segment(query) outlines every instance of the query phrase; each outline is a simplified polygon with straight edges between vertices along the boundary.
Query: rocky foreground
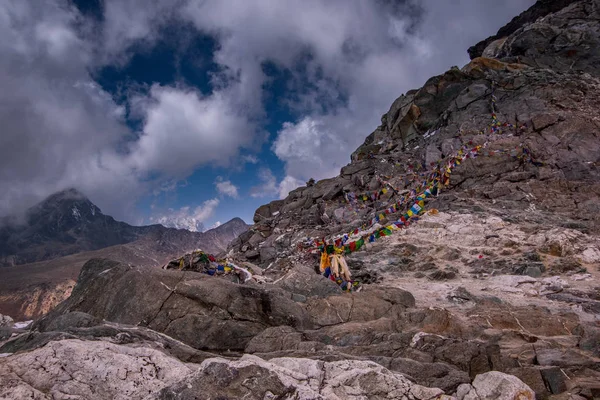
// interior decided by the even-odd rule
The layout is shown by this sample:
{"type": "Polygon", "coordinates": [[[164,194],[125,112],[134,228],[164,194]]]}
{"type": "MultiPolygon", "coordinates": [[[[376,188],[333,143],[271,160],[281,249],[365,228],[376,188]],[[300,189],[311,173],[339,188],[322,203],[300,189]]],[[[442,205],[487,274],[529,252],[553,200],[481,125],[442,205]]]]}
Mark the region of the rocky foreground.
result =
{"type": "Polygon", "coordinates": [[[241,284],[195,272],[138,267],[99,258],[85,264],[70,297],[24,332],[3,328],[0,364],[0,398],[269,399],[591,399],[600,398],[600,117],[600,0],[541,1],[490,39],[472,48],[473,61],[461,69],[455,68],[398,98],[338,177],[294,190],[287,198],[258,208],[253,228],[233,242],[227,256],[240,267],[250,267],[259,278],[241,284]],[[404,213],[391,207],[412,191],[429,172],[455,159],[463,147],[471,156],[454,166],[439,195],[428,197],[419,219],[370,242],[371,230],[391,224],[404,213]],[[364,283],[361,292],[342,293],[338,285],[315,272],[319,257],[310,250],[315,240],[358,240],[367,231],[365,246],[345,256],[354,277],[364,283]]]}

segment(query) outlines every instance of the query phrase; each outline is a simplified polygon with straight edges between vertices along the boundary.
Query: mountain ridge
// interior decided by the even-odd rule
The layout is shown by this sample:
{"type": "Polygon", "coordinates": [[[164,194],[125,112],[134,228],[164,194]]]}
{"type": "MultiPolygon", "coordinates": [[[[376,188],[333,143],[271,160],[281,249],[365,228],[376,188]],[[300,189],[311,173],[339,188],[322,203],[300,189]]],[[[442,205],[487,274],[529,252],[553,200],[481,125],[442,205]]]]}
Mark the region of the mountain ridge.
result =
{"type": "Polygon", "coordinates": [[[248,229],[248,225],[241,219],[237,217],[215,228],[202,232],[192,232],[184,229],[168,228],[158,224],[149,226],[135,227],[103,214],[100,209],[82,194],[72,188],[54,194],[31,208],[26,221],[20,225],[5,225],[0,228],[0,312],[22,319],[38,318],[70,295],[82,266],[91,258],[110,258],[121,262],[150,268],[159,267],[174,257],[198,249],[217,254],[224,252],[230,241],[248,229]]]}
{"type": "Polygon", "coordinates": [[[168,237],[180,243],[186,242],[185,248],[189,250],[198,247],[194,243],[203,244],[207,251],[218,253],[226,248],[226,241],[231,240],[247,226],[240,218],[234,218],[218,227],[202,232],[193,232],[183,229],[169,228],[159,224],[143,226],[135,226],[119,221],[105,214],[85,196],[75,189],[67,189],[51,195],[41,202],[31,207],[26,215],[26,219],[19,224],[9,223],[9,218],[4,218],[4,224],[0,225],[0,267],[12,266],[48,260],[84,251],[93,251],[112,246],[134,242],[148,235],[168,237]],[[221,234],[226,235],[220,239],[221,234]]]}

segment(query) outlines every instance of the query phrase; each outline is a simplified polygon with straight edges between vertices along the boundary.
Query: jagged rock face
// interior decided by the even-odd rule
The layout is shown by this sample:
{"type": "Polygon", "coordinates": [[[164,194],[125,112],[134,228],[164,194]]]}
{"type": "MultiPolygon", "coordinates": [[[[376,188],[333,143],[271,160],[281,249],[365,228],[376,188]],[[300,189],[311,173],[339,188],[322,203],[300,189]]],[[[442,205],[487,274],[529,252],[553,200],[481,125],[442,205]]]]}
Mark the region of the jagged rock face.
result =
{"type": "Polygon", "coordinates": [[[543,17],[551,13],[556,13],[573,3],[573,0],[539,0],[532,7],[525,11],[499,30],[497,34],[488,38],[469,48],[468,51],[471,59],[481,57],[488,46],[495,41],[502,40],[524,26],[530,24],[543,17]]]}
{"type": "MultiPolygon", "coordinates": [[[[382,119],[382,123],[352,155],[352,162],[342,169],[338,177],[321,181],[310,187],[298,188],[282,201],[273,202],[258,209],[252,230],[232,243],[231,250],[262,267],[294,253],[289,249],[307,236],[322,237],[347,231],[357,226],[396,199],[391,192],[366,208],[348,207],[342,195],[344,191],[360,193],[381,188],[378,177],[389,177],[388,181],[400,190],[407,188],[405,176],[420,165],[429,168],[430,163],[451,156],[464,143],[481,144],[489,141],[486,154],[466,162],[453,170],[450,187],[452,195],[514,210],[515,219],[532,213],[524,211],[533,207],[545,224],[556,225],[567,224],[578,225],[585,231],[598,232],[600,181],[600,128],[595,116],[600,104],[600,30],[600,3],[595,0],[574,2],[564,9],[561,2],[541,2],[523,15],[529,16],[512,22],[507,37],[501,37],[487,53],[491,58],[476,58],[461,70],[455,68],[426,82],[423,88],[410,91],[396,100],[382,119]],[[513,157],[489,156],[489,152],[509,150],[526,146],[542,165],[525,164],[513,157]],[[492,92],[497,97],[494,107],[499,120],[523,129],[505,128],[503,134],[477,134],[490,125],[492,92]],[[536,22],[534,16],[546,16],[536,22]]],[[[453,206],[445,195],[433,206],[443,210],[453,206]]]]}
{"type": "Polygon", "coordinates": [[[99,399],[142,399],[147,395],[179,381],[182,377],[191,373],[191,369],[176,359],[167,356],[159,351],[147,348],[133,348],[105,342],[86,342],[78,340],[64,340],[51,343],[44,347],[31,352],[0,360],[0,399],[61,399],[74,398],[99,399]]]}
{"type": "Polygon", "coordinates": [[[197,273],[134,267],[107,260],[92,260],[85,265],[70,298],[37,323],[36,328],[42,331],[50,330],[53,322],[66,312],[82,312],[90,314],[99,319],[133,325],[146,326],[157,331],[165,333],[198,349],[220,351],[243,351],[252,338],[271,326],[289,326],[301,330],[314,329],[344,322],[376,320],[386,314],[394,315],[413,305],[415,301],[410,294],[400,289],[390,289],[384,294],[376,289],[362,296],[359,300],[337,295],[328,299],[316,297],[306,304],[293,300],[290,292],[278,288],[235,284],[226,280],[197,273]],[[331,302],[335,303],[337,310],[328,309],[331,302]]]}
{"type": "Polygon", "coordinates": [[[348,361],[326,362],[306,359],[288,358],[273,359],[268,362],[254,356],[244,356],[238,361],[229,361],[222,359],[210,359],[205,361],[197,372],[178,383],[162,390],[153,399],[176,399],[189,400],[201,398],[240,398],[261,400],[267,398],[308,400],[327,399],[386,399],[395,398],[432,399],[444,394],[441,390],[422,387],[411,382],[403,376],[389,371],[375,363],[360,361],[348,361]]]}
{"type": "Polygon", "coordinates": [[[13,322],[14,322],[12,318],[9,316],[4,315],[0,314],[0,327],[7,327],[12,326],[13,322]]]}
{"type": "MultiPolygon", "coordinates": [[[[381,337],[358,336],[359,326],[321,328],[320,340],[327,340],[351,354],[370,357],[386,367],[412,375],[417,371],[438,371],[430,374],[418,372],[420,383],[447,388],[469,379],[489,368],[522,376],[541,398],[569,390],[590,398],[598,389],[597,350],[589,351],[589,337],[596,337],[599,307],[600,249],[600,124],[596,115],[600,105],[600,4],[599,0],[571,1],[541,1],[472,52],[473,60],[462,69],[454,68],[399,97],[382,118],[381,124],[352,155],[350,164],[342,168],[339,176],[291,191],[288,197],[261,207],[256,211],[254,227],[230,245],[231,255],[264,267],[264,276],[290,288],[299,273],[319,263],[314,256],[297,248],[308,238],[326,238],[351,231],[378,215],[399,198],[391,191],[363,207],[349,206],[342,194],[379,191],[382,178],[401,191],[411,189],[410,174],[429,169],[432,162],[449,159],[464,144],[486,146],[477,158],[468,159],[453,169],[448,187],[426,205],[440,213],[424,217],[418,224],[346,257],[354,277],[364,281],[408,289],[415,296],[417,306],[444,307],[453,317],[413,316],[423,331],[459,340],[450,357],[441,357],[441,348],[426,356],[420,347],[394,352],[378,352],[381,337]],[[565,375],[558,369],[563,360],[544,346],[547,336],[569,360],[565,375]],[[525,163],[510,152],[526,147],[538,163],[525,163]],[[511,124],[499,134],[489,132],[492,111],[500,122],[511,124]],[[533,346],[503,331],[512,330],[537,337],[533,346]],[[475,338],[486,343],[486,350],[469,348],[475,338]],[[470,321],[468,327],[453,325],[454,319],[470,321]],[[456,354],[469,354],[461,362],[456,354]],[[579,358],[580,351],[586,354],[585,362],[579,358]],[[447,323],[443,331],[435,330],[447,323]]],[[[297,355],[306,346],[295,331],[268,330],[248,345],[262,356],[274,347],[284,356],[292,346],[297,355]]],[[[370,325],[370,332],[390,332],[383,323],[370,325]]]]}

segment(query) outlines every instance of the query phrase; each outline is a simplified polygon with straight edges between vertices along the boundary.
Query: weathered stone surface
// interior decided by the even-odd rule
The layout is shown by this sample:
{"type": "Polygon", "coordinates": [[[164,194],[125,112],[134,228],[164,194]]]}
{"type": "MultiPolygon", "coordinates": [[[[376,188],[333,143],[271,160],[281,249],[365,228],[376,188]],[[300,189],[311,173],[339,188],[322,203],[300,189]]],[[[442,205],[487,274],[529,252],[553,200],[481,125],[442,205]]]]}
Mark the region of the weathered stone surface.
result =
{"type": "Polygon", "coordinates": [[[551,394],[558,394],[568,390],[565,381],[565,377],[562,371],[557,367],[552,367],[550,368],[545,368],[540,371],[544,381],[551,394]]]}
{"type": "Polygon", "coordinates": [[[572,350],[554,349],[548,348],[550,349],[536,349],[536,355],[539,365],[546,366],[552,366],[565,367],[570,365],[573,366],[587,366],[600,365],[600,359],[596,359],[577,352],[578,351],[572,350]]]}
{"type": "Polygon", "coordinates": [[[0,398],[11,399],[25,398],[42,399],[67,399],[72,398],[99,399],[142,399],[146,396],[178,381],[192,372],[186,365],[156,350],[145,348],[135,348],[103,342],[86,342],[78,340],[64,340],[50,343],[43,348],[5,358],[0,358],[0,398]]]}
{"type": "Polygon", "coordinates": [[[298,347],[302,339],[302,334],[291,327],[287,326],[280,326],[278,327],[268,328],[252,339],[248,344],[245,350],[248,353],[266,353],[287,350],[292,350],[298,347]]]}
{"type": "Polygon", "coordinates": [[[285,276],[286,277],[276,284],[287,291],[309,297],[317,296],[318,297],[326,297],[340,294],[339,286],[335,283],[328,279],[323,279],[322,274],[317,274],[314,270],[307,268],[299,268],[285,276]]]}
{"type": "Polygon", "coordinates": [[[4,315],[0,314],[0,327],[12,327],[13,322],[14,323],[13,319],[9,316],[4,315]]]}
{"type": "Polygon", "coordinates": [[[240,361],[229,361],[222,359],[211,359],[204,361],[197,372],[178,383],[164,389],[151,398],[160,399],[181,399],[240,398],[261,400],[267,398],[294,399],[302,400],[315,399],[384,399],[395,398],[430,399],[443,394],[442,390],[426,388],[412,383],[401,375],[392,372],[372,362],[358,361],[348,361],[326,362],[305,359],[289,358],[272,359],[268,362],[254,356],[244,356],[240,361]]]}
{"type": "Polygon", "coordinates": [[[442,150],[438,149],[437,145],[432,143],[427,148],[425,156],[425,161],[426,165],[430,165],[439,161],[442,157],[442,150]]]}
{"type": "Polygon", "coordinates": [[[255,212],[253,219],[254,222],[257,223],[263,220],[271,217],[271,213],[269,203],[258,208],[255,212]]]}
{"type": "Polygon", "coordinates": [[[425,363],[406,358],[395,358],[390,361],[389,369],[403,374],[413,379],[420,384],[430,387],[437,387],[443,390],[447,393],[451,393],[461,384],[470,382],[469,374],[454,367],[446,363],[439,362],[433,363],[425,363]]]}
{"type": "Polygon", "coordinates": [[[463,398],[463,400],[480,400],[484,399],[507,400],[522,399],[535,400],[535,392],[520,380],[514,376],[495,371],[491,371],[477,376],[472,383],[472,388],[463,398]]]}
{"type": "Polygon", "coordinates": [[[557,392],[548,391],[546,387],[546,381],[543,377],[543,371],[538,368],[534,367],[521,367],[519,368],[514,368],[504,371],[510,374],[517,377],[521,380],[535,392],[537,399],[542,399],[547,398],[550,394],[555,393],[561,393],[557,392]]]}
{"type": "Polygon", "coordinates": [[[169,335],[199,349],[234,349],[243,350],[250,339],[270,325],[285,325],[309,327],[311,323],[307,312],[287,295],[280,291],[234,284],[224,280],[197,273],[157,269],[140,269],[106,260],[92,260],[85,265],[71,297],[35,325],[36,330],[47,331],[65,324],[65,320],[72,311],[86,313],[96,318],[125,324],[146,326],[169,335]]]}
{"type": "Polygon", "coordinates": [[[13,332],[12,328],[11,327],[3,326],[1,327],[0,328],[0,343],[5,340],[10,338],[13,332]]]}
{"type": "MultiPolygon", "coordinates": [[[[487,55],[482,53],[494,42],[500,40],[505,41],[507,36],[511,35],[519,29],[535,21],[540,18],[552,13],[559,11],[571,4],[573,0],[546,0],[536,2],[532,7],[522,13],[500,29],[497,34],[482,41],[468,49],[469,56],[472,59],[482,56],[491,56],[491,54],[487,55]]],[[[498,52],[494,52],[494,57],[498,52]]]]}
{"type": "Polygon", "coordinates": [[[86,313],[75,311],[60,315],[49,323],[47,329],[49,331],[63,331],[69,328],[74,328],[89,327],[97,325],[100,323],[100,320],[86,313]]]}
{"type": "Polygon", "coordinates": [[[490,93],[490,89],[487,84],[483,83],[475,83],[464,89],[456,99],[456,105],[459,109],[463,109],[467,107],[472,103],[484,97],[490,93]]]}

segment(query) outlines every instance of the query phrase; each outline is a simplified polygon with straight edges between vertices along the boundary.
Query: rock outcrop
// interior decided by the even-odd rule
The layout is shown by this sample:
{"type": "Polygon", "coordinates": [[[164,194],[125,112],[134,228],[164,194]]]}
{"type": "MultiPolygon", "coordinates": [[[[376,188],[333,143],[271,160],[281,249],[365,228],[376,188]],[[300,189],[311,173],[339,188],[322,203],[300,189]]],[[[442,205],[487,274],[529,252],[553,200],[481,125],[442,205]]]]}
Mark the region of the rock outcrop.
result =
{"type": "Polygon", "coordinates": [[[365,207],[349,207],[343,193],[377,192],[385,181],[400,191],[412,189],[410,174],[418,174],[431,168],[431,163],[450,158],[463,144],[478,145],[488,143],[484,154],[457,167],[452,173],[450,190],[431,205],[443,211],[458,207],[460,201],[480,202],[482,207],[510,210],[515,220],[535,217],[546,226],[576,226],[586,232],[598,232],[598,215],[597,200],[600,190],[598,123],[595,114],[600,102],[599,91],[600,79],[599,61],[598,3],[594,1],[575,1],[563,9],[556,0],[548,10],[559,8],[559,12],[539,14],[536,10],[547,3],[542,2],[532,8],[532,16],[546,15],[540,20],[524,19],[482,57],[475,58],[462,69],[455,68],[427,81],[423,88],[410,91],[396,100],[382,119],[382,123],[352,155],[352,162],[342,169],[338,177],[319,181],[314,186],[297,188],[286,199],[273,202],[258,209],[253,228],[233,242],[232,249],[253,262],[266,266],[277,259],[292,255],[294,246],[307,237],[324,237],[350,230],[382,211],[399,196],[392,191],[365,207]],[[524,147],[534,155],[537,165],[526,163],[511,154],[524,147]],[[490,115],[492,111],[505,126],[502,134],[490,133],[490,115]]]}
{"type": "MultiPolygon", "coordinates": [[[[423,387],[412,382],[402,375],[392,372],[373,362],[346,360],[329,362],[298,358],[278,358],[266,361],[254,356],[245,356],[238,360],[228,360],[221,358],[209,358],[199,365],[185,364],[156,350],[101,341],[87,342],[76,339],[65,339],[52,342],[42,348],[0,360],[0,398],[63,399],[78,397],[91,400],[100,399],[211,399],[215,398],[260,400],[270,398],[306,400],[327,399],[396,399],[407,398],[422,400],[447,398],[440,389],[423,387]]],[[[464,399],[494,398],[514,398],[533,399],[533,392],[517,378],[498,373],[488,373],[477,377],[464,399]]]]}
{"type": "Polygon", "coordinates": [[[147,348],[137,348],[105,342],[90,342],[71,339],[50,342],[47,346],[16,356],[10,357],[0,361],[0,399],[63,399],[74,398],[97,399],[141,399],[179,381],[182,376],[190,375],[191,369],[176,359],[167,356],[159,351],[147,348]]]}
{"type": "MultiPolygon", "coordinates": [[[[419,300],[410,293],[392,286],[366,285],[364,291],[350,295],[339,292],[301,295],[277,284],[238,283],[196,272],[141,268],[104,260],[92,260],[84,266],[72,296],[35,324],[30,334],[13,339],[0,348],[0,353],[31,351],[56,340],[79,339],[134,343],[138,346],[157,347],[148,343],[164,343],[157,348],[181,360],[198,362],[211,356],[205,352],[231,357],[252,353],[266,360],[290,357],[326,361],[372,361],[391,371],[403,374],[424,387],[437,387],[450,394],[479,375],[494,370],[521,376],[542,396],[566,390],[567,381],[581,389],[590,388],[589,377],[600,377],[598,329],[582,321],[577,313],[565,308],[560,311],[539,307],[513,305],[500,299],[506,298],[504,290],[515,297],[515,291],[533,290],[538,280],[528,277],[513,281],[487,280],[481,283],[500,287],[490,293],[498,296],[471,294],[465,288],[449,293],[444,308],[432,301],[431,293],[446,290],[429,284],[410,288],[419,300]],[[562,369],[560,376],[552,373],[554,368],[562,369]],[[554,390],[545,388],[552,382],[554,390]]],[[[538,286],[541,293],[549,289],[552,294],[560,281],[538,286]]]]}
{"type": "Polygon", "coordinates": [[[11,327],[14,322],[14,320],[9,316],[4,315],[0,314],[0,327],[11,327]]]}

